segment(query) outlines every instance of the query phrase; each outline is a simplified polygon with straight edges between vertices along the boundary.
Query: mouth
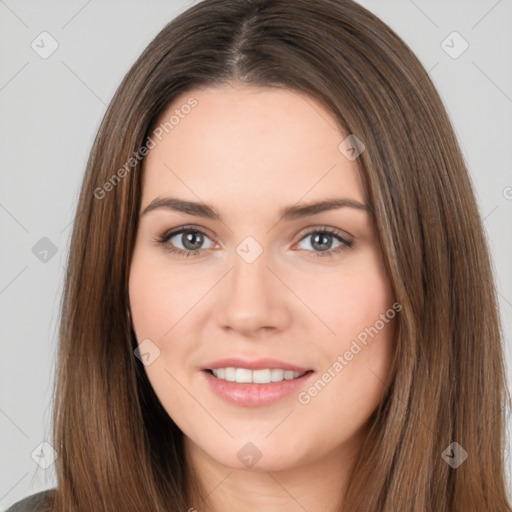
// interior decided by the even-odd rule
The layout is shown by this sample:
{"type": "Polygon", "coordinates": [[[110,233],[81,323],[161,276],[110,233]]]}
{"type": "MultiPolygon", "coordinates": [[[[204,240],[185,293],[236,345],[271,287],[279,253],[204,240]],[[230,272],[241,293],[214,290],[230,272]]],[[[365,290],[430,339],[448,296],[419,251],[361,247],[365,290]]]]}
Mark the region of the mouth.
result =
{"type": "Polygon", "coordinates": [[[201,368],[201,372],[204,376],[209,389],[218,397],[230,404],[240,407],[261,407],[270,405],[299,391],[307,385],[311,377],[315,373],[314,370],[272,359],[262,359],[255,361],[244,360],[239,358],[229,358],[207,364],[201,368]]]}

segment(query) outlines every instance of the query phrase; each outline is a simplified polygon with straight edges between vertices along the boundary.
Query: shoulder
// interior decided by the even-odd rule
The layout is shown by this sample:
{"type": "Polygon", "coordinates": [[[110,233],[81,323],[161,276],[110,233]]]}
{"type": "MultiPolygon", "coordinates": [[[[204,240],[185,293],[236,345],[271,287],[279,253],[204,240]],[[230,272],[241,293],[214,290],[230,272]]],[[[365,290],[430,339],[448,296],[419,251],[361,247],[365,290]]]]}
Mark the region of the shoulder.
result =
{"type": "Polygon", "coordinates": [[[49,504],[57,489],[50,489],[48,490],[39,492],[31,495],[13,504],[6,512],[52,512],[49,504]]]}

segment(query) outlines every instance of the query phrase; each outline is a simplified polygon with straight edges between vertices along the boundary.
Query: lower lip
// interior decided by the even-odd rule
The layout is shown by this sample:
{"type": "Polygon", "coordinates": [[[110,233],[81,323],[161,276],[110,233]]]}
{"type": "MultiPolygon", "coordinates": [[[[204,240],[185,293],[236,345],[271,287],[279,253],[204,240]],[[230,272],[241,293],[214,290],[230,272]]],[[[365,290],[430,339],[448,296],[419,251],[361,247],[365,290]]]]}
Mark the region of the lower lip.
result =
{"type": "Polygon", "coordinates": [[[243,407],[260,407],[272,404],[294,392],[298,391],[313,374],[315,372],[309,372],[298,378],[265,384],[237,383],[224,380],[217,378],[206,371],[202,371],[212,391],[219,397],[232,404],[243,407]]]}

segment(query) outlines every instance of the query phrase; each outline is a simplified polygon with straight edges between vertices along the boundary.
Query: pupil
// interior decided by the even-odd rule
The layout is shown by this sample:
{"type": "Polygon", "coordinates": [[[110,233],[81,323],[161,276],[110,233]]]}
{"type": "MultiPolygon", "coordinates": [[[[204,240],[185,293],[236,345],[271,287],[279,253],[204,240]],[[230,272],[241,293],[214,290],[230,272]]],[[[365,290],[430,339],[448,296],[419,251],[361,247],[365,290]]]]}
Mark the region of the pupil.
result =
{"type": "Polygon", "coordinates": [[[321,247],[317,247],[323,250],[328,249],[329,249],[331,244],[329,243],[330,237],[330,235],[328,235],[319,233],[315,235],[314,234],[312,243],[314,247],[318,240],[320,240],[320,242],[318,242],[321,247]]]}
{"type": "Polygon", "coordinates": [[[184,240],[185,240],[184,244],[183,245],[187,248],[191,250],[198,249],[202,243],[202,236],[200,233],[196,232],[186,232],[184,240]],[[194,240],[196,240],[195,242],[194,244],[194,240]]]}

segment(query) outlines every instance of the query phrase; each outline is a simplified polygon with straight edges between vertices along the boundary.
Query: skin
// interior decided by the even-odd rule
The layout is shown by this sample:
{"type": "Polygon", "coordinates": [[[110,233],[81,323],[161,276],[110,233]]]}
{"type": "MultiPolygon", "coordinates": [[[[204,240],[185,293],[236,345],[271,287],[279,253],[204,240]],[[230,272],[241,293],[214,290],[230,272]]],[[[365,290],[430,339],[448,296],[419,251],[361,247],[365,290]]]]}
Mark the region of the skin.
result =
{"type": "MultiPolygon", "coordinates": [[[[345,492],[348,476],[367,433],[366,422],[382,398],[383,384],[390,370],[394,348],[394,320],[390,321],[307,405],[299,403],[296,392],[266,407],[249,408],[229,404],[211,392],[199,368],[210,361],[237,355],[250,359],[272,357],[312,369],[317,373],[306,389],[348,350],[356,336],[392,307],[394,300],[374,226],[367,211],[346,207],[291,221],[279,220],[280,208],[339,196],[365,203],[357,161],[351,161],[337,148],[347,135],[340,130],[332,114],[312,98],[286,89],[258,88],[232,84],[191,91],[175,99],[160,119],[166,119],[192,96],[198,103],[148,154],[144,162],[141,213],[154,198],[168,196],[212,204],[225,222],[159,208],[141,216],[130,270],[129,291],[132,321],[139,344],[148,337],[161,352],[145,369],[156,394],[170,416],[185,434],[185,452],[209,496],[207,502],[213,511],[333,511],[345,492]],[[186,257],[170,253],[153,241],[170,229],[190,224],[205,234],[202,255],[186,257]],[[331,227],[354,243],[331,257],[322,257],[311,230],[331,227]],[[235,250],[248,235],[254,238],[264,251],[249,264],[235,250]],[[263,456],[249,469],[236,455],[247,442],[252,442],[263,456]]],[[[183,233],[166,242],[190,253],[183,233]]],[[[342,243],[333,235],[330,251],[336,250],[342,243]]],[[[207,504],[196,501],[189,506],[205,511],[207,504]]]]}

